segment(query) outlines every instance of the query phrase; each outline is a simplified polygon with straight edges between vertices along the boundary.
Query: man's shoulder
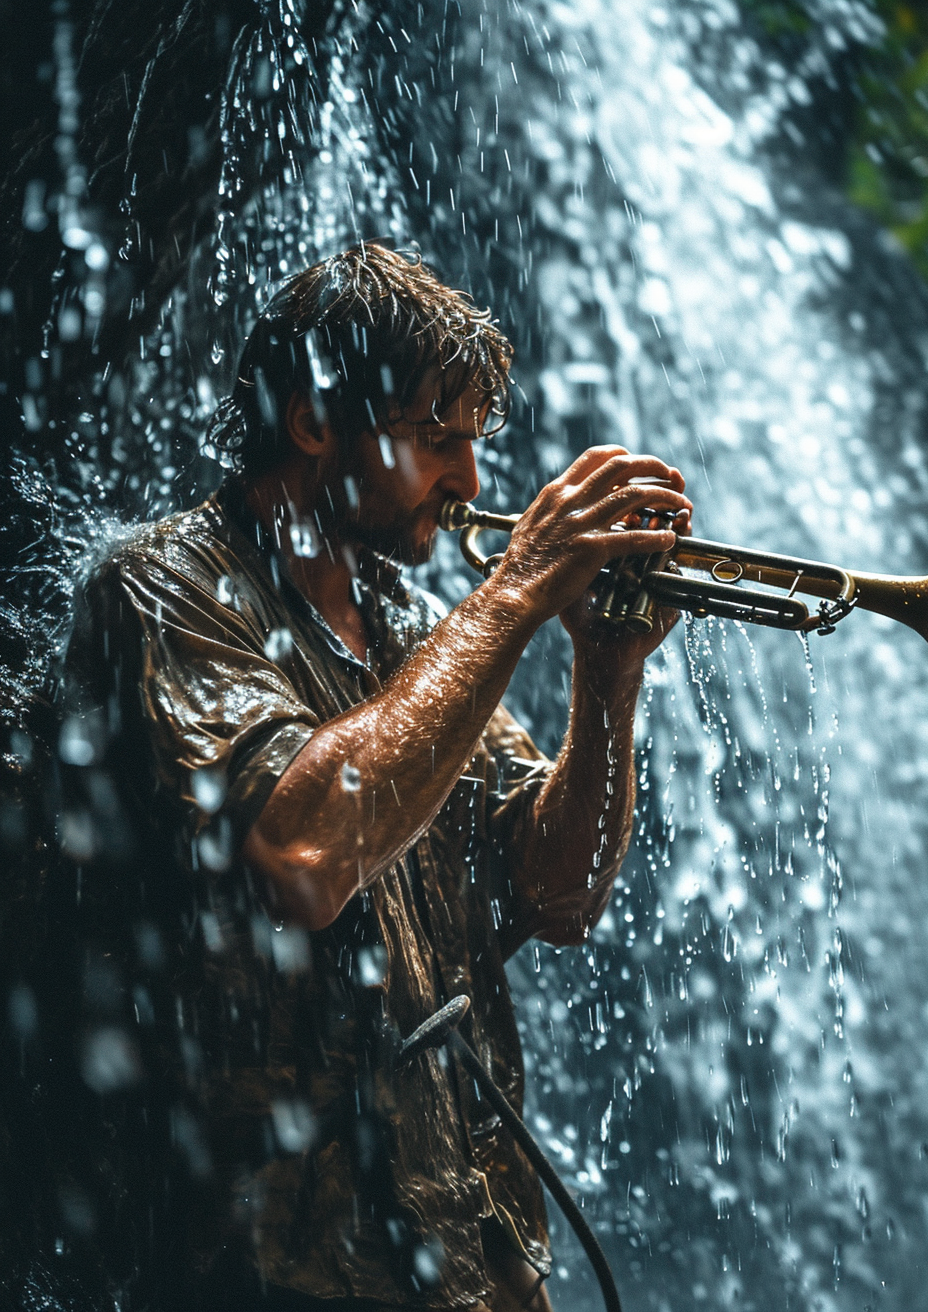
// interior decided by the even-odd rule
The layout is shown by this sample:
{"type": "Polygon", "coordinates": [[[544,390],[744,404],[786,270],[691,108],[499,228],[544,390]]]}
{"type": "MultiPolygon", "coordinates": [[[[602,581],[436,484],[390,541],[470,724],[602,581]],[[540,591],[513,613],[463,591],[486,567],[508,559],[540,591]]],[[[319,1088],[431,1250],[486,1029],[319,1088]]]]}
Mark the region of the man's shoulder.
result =
{"type": "Polygon", "coordinates": [[[110,525],[100,531],[88,554],[84,576],[88,587],[131,583],[170,574],[194,583],[211,583],[228,570],[230,550],[228,524],[217,499],[214,495],[197,507],[151,523],[110,525]]]}
{"type": "Polygon", "coordinates": [[[102,669],[115,643],[129,650],[138,631],[131,615],[150,611],[160,613],[173,595],[205,590],[210,584],[194,569],[189,545],[209,535],[210,501],[201,506],[153,523],[128,523],[111,520],[100,520],[87,543],[81,569],[77,571],[67,631],[61,648],[67,683],[76,687],[95,685],[102,676],[102,669]]]}

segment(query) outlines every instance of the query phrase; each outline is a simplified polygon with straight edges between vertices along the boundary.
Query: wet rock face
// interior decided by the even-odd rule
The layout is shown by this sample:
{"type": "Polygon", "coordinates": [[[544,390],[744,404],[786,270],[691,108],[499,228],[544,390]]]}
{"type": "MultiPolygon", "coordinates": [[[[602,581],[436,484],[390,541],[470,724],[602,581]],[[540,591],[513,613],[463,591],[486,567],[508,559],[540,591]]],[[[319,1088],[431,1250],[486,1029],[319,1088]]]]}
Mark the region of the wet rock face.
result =
{"type": "MultiPolygon", "coordinates": [[[[235,116],[224,110],[224,93],[236,76],[243,52],[264,33],[265,55],[288,28],[305,48],[311,46],[323,31],[333,6],[326,1],[279,8],[238,0],[215,4],[111,5],[86,3],[47,7],[42,40],[37,41],[34,26],[11,24],[9,53],[17,77],[12,134],[5,136],[4,207],[10,215],[21,208],[25,222],[8,226],[16,290],[35,298],[25,309],[40,317],[52,289],[51,275],[62,246],[79,254],[88,250],[76,224],[71,236],[56,221],[56,203],[62,191],[75,190],[75,218],[86,220],[84,231],[101,239],[120,270],[106,307],[106,329],[101,349],[125,347],[125,318],[132,317],[136,332],[149,324],[188,262],[192,248],[209,230],[219,204],[218,184],[223,160],[223,130],[235,116]]],[[[239,187],[248,197],[260,172],[258,160],[239,157],[239,187]]],[[[273,74],[269,63],[254,74],[254,99],[269,99],[273,74]]],[[[293,72],[282,58],[281,74],[293,72]]],[[[324,85],[324,67],[314,71],[324,85]]]]}

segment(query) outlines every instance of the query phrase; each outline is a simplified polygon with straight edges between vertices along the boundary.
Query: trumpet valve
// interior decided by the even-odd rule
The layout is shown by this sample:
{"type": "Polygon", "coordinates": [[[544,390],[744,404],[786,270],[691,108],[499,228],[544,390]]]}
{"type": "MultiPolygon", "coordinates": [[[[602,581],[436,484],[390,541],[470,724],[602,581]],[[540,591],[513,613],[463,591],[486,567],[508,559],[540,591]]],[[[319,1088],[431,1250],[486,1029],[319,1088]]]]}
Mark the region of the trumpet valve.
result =
{"type": "Polygon", "coordinates": [[[653,614],[656,602],[646,591],[642,590],[625,617],[625,626],[632,632],[638,634],[649,634],[653,628],[653,614]]]}
{"type": "Polygon", "coordinates": [[[624,561],[619,561],[605,568],[594,585],[593,603],[598,619],[612,626],[624,625],[630,609],[640,588],[640,580],[624,561]]]}

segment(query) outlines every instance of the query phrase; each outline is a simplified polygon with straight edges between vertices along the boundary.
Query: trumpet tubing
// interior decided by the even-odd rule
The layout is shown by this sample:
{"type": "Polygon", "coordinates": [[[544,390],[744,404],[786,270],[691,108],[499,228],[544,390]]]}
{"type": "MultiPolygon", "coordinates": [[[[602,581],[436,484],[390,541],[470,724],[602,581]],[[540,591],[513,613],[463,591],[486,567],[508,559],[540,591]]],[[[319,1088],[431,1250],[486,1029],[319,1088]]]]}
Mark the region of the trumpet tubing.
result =
{"type": "MultiPolygon", "coordinates": [[[[928,576],[906,576],[847,570],[806,560],[706,542],[693,538],[680,538],[672,555],[679,565],[696,570],[714,572],[720,560],[736,562],[742,569],[741,578],[836,603],[847,608],[846,613],[855,608],[879,614],[910,627],[928,641],[928,576]]],[[[816,628],[815,616],[811,616],[808,624],[800,627],[816,628]]]]}
{"type": "MultiPolygon", "coordinates": [[[[836,566],[679,535],[670,552],[621,560],[602,572],[594,587],[603,621],[646,633],[652,626],[654,606],[666,605],[701,616],[715,615],[794,631],[828,633],[854,608],[875,612],[908,626],[928,641],[928,578],[847,571],[836,566]],[[796,594],[820,599],[813,612],[796,594]],[[686,568],[710,577],[693,578],[680,572],[686,568]],[[778,591],[765,591],[745,584],[759,584],[778,591]]],[[[461,552],[473,567],[487,576],[502,557],[482,555],[478,545],[479,533],[489,530],[511,532],[521,517],[480,511],[468,504],[449,500],[442,509],[441,527],[461,533],[461,552]]]]}

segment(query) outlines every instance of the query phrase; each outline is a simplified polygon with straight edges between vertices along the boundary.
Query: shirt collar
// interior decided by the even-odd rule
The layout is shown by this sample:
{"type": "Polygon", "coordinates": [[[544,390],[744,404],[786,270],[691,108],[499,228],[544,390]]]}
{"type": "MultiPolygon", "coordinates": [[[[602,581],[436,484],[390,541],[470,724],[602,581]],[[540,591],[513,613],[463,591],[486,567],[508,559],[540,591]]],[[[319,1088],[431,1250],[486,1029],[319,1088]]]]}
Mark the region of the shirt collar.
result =
{"type": "MultiPolygon", "coordinates": [[[[234,474],[226,479],[211,499],[221,512],[270,565],[273,579],[297,599],[297,603],[308,610],[316,623],[322,628],[330,645],[341,656],[358,665],[363,665],[332,630],[323,617],[292,580],[287,558],[268,529],[248,505],[244,480],[234,474]]],[[[401,609],[412,607],[412,597],[403,580],[400,568],[392,561],[363,545],[352,546],[349,563],[352,567],[357,601],[372,636],[381,650],[373,655],[382,659],[386,654],[390,632],[385,613],[384,602],[401,609]]]]}

